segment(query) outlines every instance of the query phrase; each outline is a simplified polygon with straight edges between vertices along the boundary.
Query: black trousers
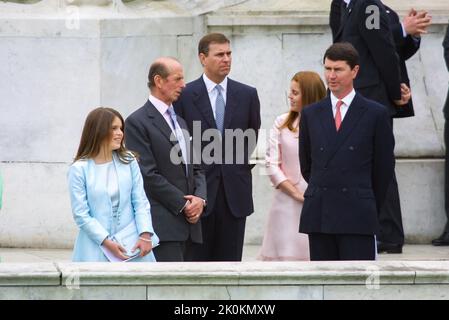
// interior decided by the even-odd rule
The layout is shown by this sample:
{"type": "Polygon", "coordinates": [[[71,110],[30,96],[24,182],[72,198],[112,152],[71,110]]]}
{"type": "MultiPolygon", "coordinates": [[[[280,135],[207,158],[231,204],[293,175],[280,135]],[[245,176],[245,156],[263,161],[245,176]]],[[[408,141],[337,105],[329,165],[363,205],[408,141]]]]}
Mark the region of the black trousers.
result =
{"type": "MultiPolygon", "coordinates": [[[[399,193],[398,189],[398,185],[395,172],[391,181],[388,187],[384,203],[380,209],[379,217],[380,229],[380,233],[378,236],[378,240],[382,242],[404,245],[404,232],[403,227],[399,193]]],[[[393,128],[393,119],[391,119],[391,124],[393,128]]]]}
{"type": "Polygon", "coordinates": [[[238,218],[233,216],[227,203],[223,184],[221,180],[218,190],[214,208],[209,216],[201,218],[203,240],[203,244],[193,244],[189,250],[189,261],[242,261],[242,256],[246,219],[246,217],[238,218]]]}
{"type": "Polygon", "coordinates": [[[314,233],[309,235],[309,243],[310,257],[311,261],[324,261],[347,260],[375,260],[376,256],[376,247],[374,235],[335,234],[314,233]]]}
{"type": "Polygon", "coordinates": [[[157,262],[181,262],[185,260],[186,242],[182,241],[183,242],[173,241],[162,241],[158,246],[153,249],[154,254],[157,262]]]}

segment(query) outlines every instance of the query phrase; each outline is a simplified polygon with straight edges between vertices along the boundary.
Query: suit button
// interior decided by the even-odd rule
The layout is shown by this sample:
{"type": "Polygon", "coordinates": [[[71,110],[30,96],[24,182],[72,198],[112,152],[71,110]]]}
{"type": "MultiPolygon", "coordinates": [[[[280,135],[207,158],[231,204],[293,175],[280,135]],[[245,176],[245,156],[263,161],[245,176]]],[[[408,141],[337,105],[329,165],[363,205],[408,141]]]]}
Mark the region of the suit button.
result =
{"type": "Polygon", "coordinates": [[[342,192],[347,192],[347,188],[342,188],[342,192]]]}
{"type": "Polygon", "coordinates": [[[178,151],[178,157],[182,157],[182,152],[180,151],[178,151]]]}
{"type": "Polygon", "coordinates": [[[349,149],[350,151],[354,151],[355,148],[352,146],[350,146],[349,149]]]}
{"type": "Polygon", "coordinates": [[[320,151],[324,151],[324,148],[322,147],[320,147],[320,151]]]}
{"type": "Polygon", "coordinates": [[[327,191],[327,187],[323,187],[323,191],[327,191]]]}

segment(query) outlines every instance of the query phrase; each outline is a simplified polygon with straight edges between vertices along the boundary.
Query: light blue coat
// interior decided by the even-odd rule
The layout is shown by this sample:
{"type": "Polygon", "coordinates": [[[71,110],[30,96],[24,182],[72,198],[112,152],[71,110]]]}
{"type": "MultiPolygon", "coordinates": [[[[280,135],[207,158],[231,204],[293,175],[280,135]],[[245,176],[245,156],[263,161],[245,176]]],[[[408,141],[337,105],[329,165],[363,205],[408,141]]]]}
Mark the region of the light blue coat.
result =
{"type": "MultiPolygon", "coordinates": [[[[112,233],[112,203],[105,184],[96,179],[96,167],[93,159],[77,160],[69,167],[68,180],[73,217],[80,230],[75,243],[72,260],[79,262],[97,262],[108,261],[100,247],[104,239],[112,233]]],[[[151,216],[150,204],[144,192],[142,176],[136,159],[128,164],[121,163],[114,151],[113,160],[117,174],[120,197],[116,230],[119,231],[128,225],[131,221],[135,220],[139,234],[146,232],[154,233],[151,216]]],[[[133,259],[132,261],[156,261],[151,251],[146,257],[133,259]]]]}

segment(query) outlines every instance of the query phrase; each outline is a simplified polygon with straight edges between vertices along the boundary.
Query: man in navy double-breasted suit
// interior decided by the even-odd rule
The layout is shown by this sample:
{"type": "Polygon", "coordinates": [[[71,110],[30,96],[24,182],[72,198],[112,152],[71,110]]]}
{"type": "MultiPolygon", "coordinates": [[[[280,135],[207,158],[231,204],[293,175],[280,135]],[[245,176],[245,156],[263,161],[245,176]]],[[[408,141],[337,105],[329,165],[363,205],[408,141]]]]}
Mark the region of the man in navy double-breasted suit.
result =
{"type": "Polygon", "coordinates": [[[325,76],[330,92],[329,96],[323,100],[304,109],[301,116],[300,125],[299,153],[302,174],[309,185],[304,195],[305,200],[302,210],[299,231],[309,235],[310,251],[311,260],[374,260],[376,256],[375,235],[379,233],[378,213],[394,171],[394,140],[387,108],[381,104],[365,98],[354,90],[353,82],[359,70],[358,53],[350,43],[338,43],[331,46],[324,54],[325,76]]]}

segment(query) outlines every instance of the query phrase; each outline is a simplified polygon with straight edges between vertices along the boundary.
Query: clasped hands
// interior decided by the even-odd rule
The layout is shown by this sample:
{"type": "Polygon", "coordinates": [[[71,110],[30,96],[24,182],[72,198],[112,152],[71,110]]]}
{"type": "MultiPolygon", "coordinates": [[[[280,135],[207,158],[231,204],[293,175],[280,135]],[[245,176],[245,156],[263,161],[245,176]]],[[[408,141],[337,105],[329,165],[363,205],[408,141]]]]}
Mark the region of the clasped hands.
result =
{"type": "Polygon", "coordinates": [[[194,224],[199,220],[204,209],[204,200],[196,196],[191,195],[187,195],[183,198],[187,200],[187,203],[183,211],[184,214],[186,218],[189,223],[194,224]]]}
{"type": "Polygon", "coordinates": [[[402,22],[406,33],[409,35],[416,37],[420,37],[422,33],[423,34],[427,33],[427,28],[431,23],[432,18],[427,11],[422,11],[418,12],[412,8],[409,12],[407,16],[405,16],[402,22]]]}

